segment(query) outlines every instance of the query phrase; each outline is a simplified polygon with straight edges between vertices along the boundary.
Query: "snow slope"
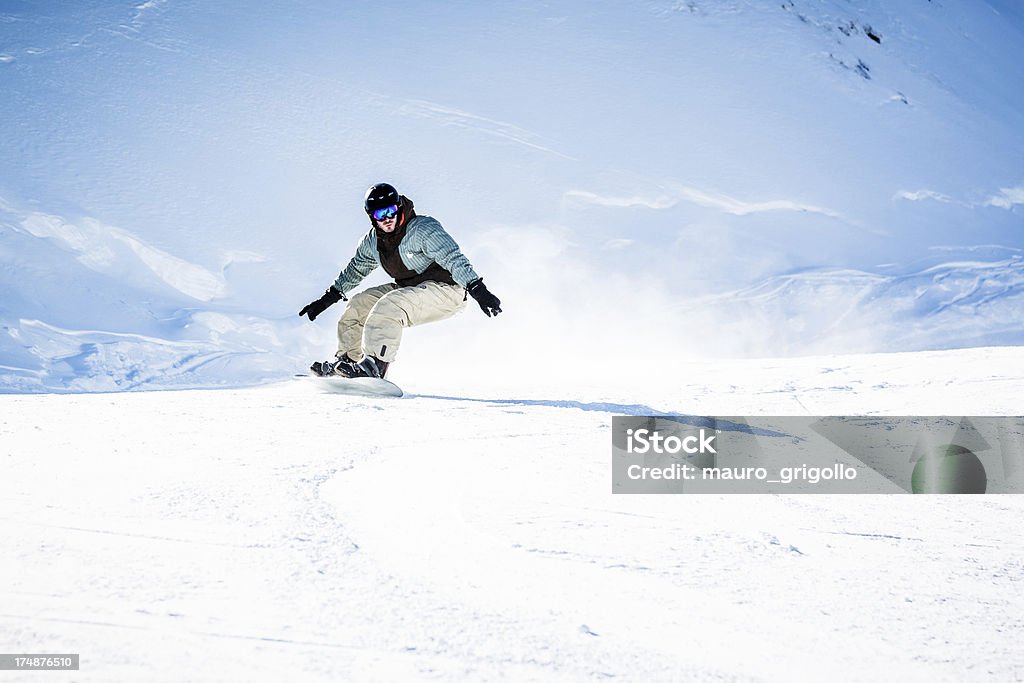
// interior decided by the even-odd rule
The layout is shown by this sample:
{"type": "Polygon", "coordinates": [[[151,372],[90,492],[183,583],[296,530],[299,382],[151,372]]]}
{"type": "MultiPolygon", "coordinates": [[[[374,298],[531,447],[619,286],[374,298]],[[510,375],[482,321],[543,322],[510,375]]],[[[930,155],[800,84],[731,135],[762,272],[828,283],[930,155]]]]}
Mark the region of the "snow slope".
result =
{"type": "Polygon", "coordinates": [[[1024,12],[1011,0],[879,2],[834,0],[457,3],[277,1],[237,5],[193,0],[38,3],[10,0],[0,6],[0,527],[0,639],[8,652],[80,652],[82,671],[53,680],[731,680],[1022,680],[1019,497],[611,496],[608,433],[613,415],[875,414],[1017,415],[1024,390],[1021,303],[1024,184],[1024,12]],[[496,320],[471,310],[446,324],[410,330],[391,375],[408,393],[395,402],[324,395],[291,374],[332,353],[336,309],[310,325],[295,312],[331,282],[368,226],[359,206],[365,186],[387,178],[452,232],[506,309],[496,320]]]}
{"type": "Polygon", "coordinates": [[[281,680],[791,681],[796,680],[1017,681],[1023,676],[1020,496],[613,496],[610,492],[610,416],[661,411],[696,414],[1018,414],[1024,382],[1020,349],[992,348],[927,353],[692,364],[688,380],[590,388],[443,390],[410,382],[406,399],[357,399],[321,393],[306,379],[241,390],[0,396],[0,528],[8,549],[1,558],[0,638],[9,650],[81,653],[81,671],[49,679],[86,681],[281,680]]]}

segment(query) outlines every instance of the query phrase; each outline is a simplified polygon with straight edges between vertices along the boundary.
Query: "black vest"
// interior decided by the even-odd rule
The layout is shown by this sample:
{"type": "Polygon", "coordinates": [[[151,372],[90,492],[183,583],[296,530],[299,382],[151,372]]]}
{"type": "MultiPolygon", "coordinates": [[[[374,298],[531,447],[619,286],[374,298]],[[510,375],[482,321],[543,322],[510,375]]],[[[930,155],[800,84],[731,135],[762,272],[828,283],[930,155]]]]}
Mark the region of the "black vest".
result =
{"type": "Polygon", "coordinates": [[[415,286],[428,281],[434,281],[449,284],[456,284],[450,272],[445,268],[434,262],[422,273],[417,273],[406,266],[402,260],[399,247],[406,234],[407,227],[411,221],[416,216],[413,202],[402,195],[402,208],[399,216],[401,225],[393,233],[386,233],[374,226],[376,236],[379,259],[382,267],[395,281],[400,287],[408,287],[415,286]]]}

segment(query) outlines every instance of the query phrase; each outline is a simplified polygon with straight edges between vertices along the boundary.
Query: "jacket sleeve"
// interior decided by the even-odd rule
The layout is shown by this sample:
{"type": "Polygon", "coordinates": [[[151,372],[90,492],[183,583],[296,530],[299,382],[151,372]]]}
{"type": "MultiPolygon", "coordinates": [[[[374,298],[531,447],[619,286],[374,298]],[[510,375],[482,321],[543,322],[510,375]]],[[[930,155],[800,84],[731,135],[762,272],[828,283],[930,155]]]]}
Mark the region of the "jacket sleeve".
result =
{"type": "Polygon", "coordinates": [[[334,288],[338,290],[344,295],[353,289],[368,275],[379,266],[379,258],[374,231],[370,230],[359,243],[355,254],[333,284],[334,288]]]}
{"type": "Polygon", "coordinates": [[[436,219],[428,218],[423,224],[421,249],[423,253],[451,273],[452,277],[459,286],[465,287],[471,282],[479,278],[468,259],[461,251],[457,244],[436,219]]]}

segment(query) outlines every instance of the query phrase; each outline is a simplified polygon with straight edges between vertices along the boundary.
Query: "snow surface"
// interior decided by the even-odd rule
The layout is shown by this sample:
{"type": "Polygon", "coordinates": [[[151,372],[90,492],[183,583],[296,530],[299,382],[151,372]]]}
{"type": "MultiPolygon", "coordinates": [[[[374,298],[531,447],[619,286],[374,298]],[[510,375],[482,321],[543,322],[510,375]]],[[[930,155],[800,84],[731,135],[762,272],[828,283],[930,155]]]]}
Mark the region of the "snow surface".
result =
{"type": "Polygon", "coordinates": [[[624,680],[629,681],[1024,680],[1020,496],[612,496],[609,457],[611,416],[675,413],[698,415],[1019,415],[1024,376],[1024,12],[1015,0],[845,0],[444,3],[210,2],[171,0],[54,3],[0,2],[0,533],[0,650],[81,653],[81,672],[0,676],[5,680],[624,680]],[[295,313],[332,282],[368,226],[360,205],[366,186],[387,179],[448,228],[503,303],[503,315],[487,320],[473,307],[446,323],[409,330],[389,375],[408,392],[398,401],[325,395],[292,374],[333,353],[338,306],[311,325],[295,313]]]}
{"type": "Polygon", "coordinates": [[[79,652],[82,671],[53,680],[339,680],[910,681],[1019,680],[1024,677],[1021,496],[611,495],[611,416],[657,412],[731,414],[1016,414],[1024,387],[1020,348],[992,348],[906,354],[693,364],[678,384],[649,382],[604,389],[445,390],[410,383],[403,399],[365,399],[321,393],[310,378],[246,389],[0,396],[0,531],[8,548],[1,558],[0,640],[8,651],[79,652]]]}

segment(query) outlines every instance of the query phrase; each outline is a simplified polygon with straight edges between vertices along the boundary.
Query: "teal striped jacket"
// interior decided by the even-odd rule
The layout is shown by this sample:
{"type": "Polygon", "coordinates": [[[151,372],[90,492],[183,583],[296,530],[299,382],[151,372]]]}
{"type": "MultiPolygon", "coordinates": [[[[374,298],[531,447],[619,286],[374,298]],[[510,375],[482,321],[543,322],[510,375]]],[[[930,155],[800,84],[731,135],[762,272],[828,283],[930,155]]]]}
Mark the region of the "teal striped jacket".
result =
{"type": "MultiPolygon", "coordinates": [[[[468,260],[452,237],[445,231],[440,222],[431,217],[414,215],[405,226],[405,234],[398,246],[398,252],[405,267],[418,274],[424,274],[429,268],[436,272],[439,267],[448,273],[456,284],[465,287],[479,277],[468,260]]],[[[344,295],[352,290],[375,269],[382,264],[376,228],[371,228],[359,243],[356,253],[332,285],[344,295]]],[[[428,273],[426,279],[448,279],[430,277],[428,273]]]]}

